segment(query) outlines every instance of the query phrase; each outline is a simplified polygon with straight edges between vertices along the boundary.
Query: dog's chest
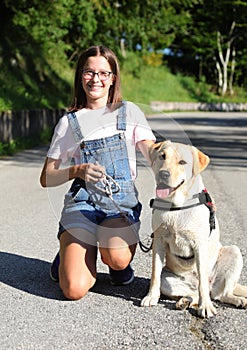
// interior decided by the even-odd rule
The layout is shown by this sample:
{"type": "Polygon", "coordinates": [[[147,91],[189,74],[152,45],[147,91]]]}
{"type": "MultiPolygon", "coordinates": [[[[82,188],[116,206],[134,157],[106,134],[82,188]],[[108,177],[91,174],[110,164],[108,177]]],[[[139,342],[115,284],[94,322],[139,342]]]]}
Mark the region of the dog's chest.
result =
{"type": "MultiPolygon", "coordinates": [[[[164,223],[164,220],[157,232],[162,236],[162,241],[168,245],[168,249],[167,254],[171,254],[173,256],[179,257],[190,258],[194,256],[194,243],[196,239],[195,235],[194,230],[192,230],[190,225],[183,221],[174,220],[174,216],[170,216],[164,223]]],[[[195,260],[191,260],[186,262],[186,264],[193,264],[195,260]]]]}
{"type": "Polygon", "coordinates": [[[153,213],[152,220],[153,228],[154,230],[161,225],[162,225],[168,229],[171,230],[175,231],[183,229],[189,228],[190,224],[190,219],[188,218],[192,216],[190,215],[183,215],[185,214],[179,211],[173,211],[171,212],[159,210],[155,210],[153,213]]]}
{"type": "MultiPolygon", "coordinates": [[[[179,256],[183,256],[187,257],[193,255],[194,245],[198,238],[198,234],[205,230],[203,228],[208,226],[208,217],[205,215],[201,216],[200,210],[186,210],[180,211],[166,212],[159,210],[155,210],[153,214],[153,228],[155,233],[158,229],[158,234],[162,236],[163,240],[169,245],[169,249],[171,253],[179,256]]],[[[208,237],[204,233],[203,236],[208,237]]],[[[205,214],[204,210],[202,214],[205,214]]]]}
{"type": "Polygon", "coordinates": [[[204,235],[209,229],[207,208],[205,212],[201,206],[197,208],[179,211],[173,211],[167,212],[159,210],[155,210],[153,213],[152,223],[154,232],[159,228],[157,227],[162,227],[161,233],[165,240],[170,241],[176,242],[180,246],[188,245],[191,240],[197,240],[198,235],[204,235]]]}

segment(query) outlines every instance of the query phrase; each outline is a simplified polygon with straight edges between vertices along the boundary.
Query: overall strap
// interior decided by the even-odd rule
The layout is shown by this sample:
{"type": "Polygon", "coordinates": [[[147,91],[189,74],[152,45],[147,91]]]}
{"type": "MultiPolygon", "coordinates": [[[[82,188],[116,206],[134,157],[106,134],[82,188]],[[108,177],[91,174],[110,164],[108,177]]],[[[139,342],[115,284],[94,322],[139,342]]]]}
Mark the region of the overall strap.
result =
{"type": "Polygon", "coordinates": [[[74,112],[71,112],[67,114],[67,116],[70,126],[71,127],[74,138],[77,144],[80,144],[83,138],[83,136],[81,132],[81,128],[80,127],[76,116],[74,112]]]}
{"type": "Polygon", "coordinates": [[[122,101],[122,104],[120,108],[119,109],[117,119],[117,129],[120,130],[126,130],[126,101],[122,101]]]}

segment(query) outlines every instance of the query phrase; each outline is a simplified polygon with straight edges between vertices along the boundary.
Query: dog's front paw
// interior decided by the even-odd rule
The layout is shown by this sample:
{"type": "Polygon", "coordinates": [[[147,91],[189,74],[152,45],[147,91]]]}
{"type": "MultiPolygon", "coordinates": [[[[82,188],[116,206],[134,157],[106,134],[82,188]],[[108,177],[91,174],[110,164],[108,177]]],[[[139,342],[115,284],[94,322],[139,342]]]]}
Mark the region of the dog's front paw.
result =
{"type": "Polygon", "coordinates": [[[216,310],[212,303],[212,302],[208,303],[203,303],[200,305],[199,305],[197,313],[199,314],[197,315],[203,318],[207,318],[212,317],[217,314],[216,310]]]}
{"type": "Polygon", "coordinates": [[[157,305],[157,304],[159,300],[159,295],[152,294],[148,294],[142,299],[141,304],[141,306],[145,306],[145,307],[149,306],[153,306],[157,305]]]}

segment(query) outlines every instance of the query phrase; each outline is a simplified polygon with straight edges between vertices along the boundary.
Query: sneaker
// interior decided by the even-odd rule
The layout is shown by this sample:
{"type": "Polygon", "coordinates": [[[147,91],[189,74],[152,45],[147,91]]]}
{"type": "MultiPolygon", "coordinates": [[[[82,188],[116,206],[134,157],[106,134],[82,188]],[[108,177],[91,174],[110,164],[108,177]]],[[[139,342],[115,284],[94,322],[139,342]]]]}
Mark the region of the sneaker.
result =
{"type": "Polygon", "coordinates": [[[129,264],[125,269],[121,270],[114,270],[110,268],[109,269],[111,280],[111,284],[117,286],[123,286],[131,284],[134,280],[134,272],[131,266],[129,264]]]}
{"type": "Polygon", "coordinates": [[[50,278],[55,282],[59,282],[59,277],[58,270],[60,262],[60,257],[59,252],[58,252],[50,267],[50,278]]]}

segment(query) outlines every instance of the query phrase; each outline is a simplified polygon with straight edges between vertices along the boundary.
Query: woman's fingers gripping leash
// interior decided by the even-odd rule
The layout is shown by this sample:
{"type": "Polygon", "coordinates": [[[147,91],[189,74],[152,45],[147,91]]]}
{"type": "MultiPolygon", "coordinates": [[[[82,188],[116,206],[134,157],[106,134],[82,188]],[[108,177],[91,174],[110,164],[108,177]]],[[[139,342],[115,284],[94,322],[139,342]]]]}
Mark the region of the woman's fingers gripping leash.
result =
{"type": "Polygon", "coordinates": [[[103,166],[96,164],[91,163],[87,164],[85,171],[85,181],[87,182],[91,182],[96,183],[104,178],[105,174],[105,169],[103,166]]]}

